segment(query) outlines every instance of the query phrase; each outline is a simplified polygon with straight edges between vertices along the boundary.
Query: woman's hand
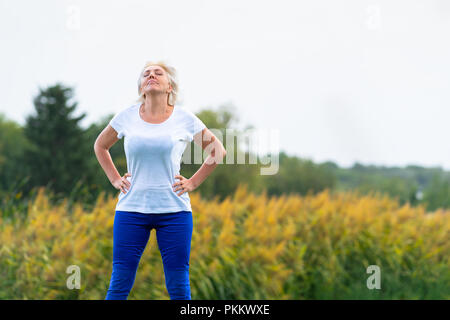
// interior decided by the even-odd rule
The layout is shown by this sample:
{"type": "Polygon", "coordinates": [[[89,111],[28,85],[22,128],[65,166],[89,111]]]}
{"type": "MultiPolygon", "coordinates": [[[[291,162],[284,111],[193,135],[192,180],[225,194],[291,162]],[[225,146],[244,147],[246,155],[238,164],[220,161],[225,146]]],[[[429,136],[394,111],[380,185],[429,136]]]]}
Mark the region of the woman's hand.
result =
{"type": "Polygon", "coordinates": [[[126,194],[126,190],[129,190],[130,186],[131,188],[131,184],[126,178],[131,175],[130,173],[126,173],[124,176],[114,181],[112,184],[115,188],[126,194]]]}
{"type": "Polygon", "coordinates": [[[183,193],[188,192],[195,190],[196,186],[195,188],[193,181],[184,177],[180,175],[176,175],[175,178],[177,178],[181,180],[175,183],[174,183],[172,187],[175,188],[173,191],[176,192],[179,190],[183,190],[181,192],[176,195],[181,196],[183,193]]]}

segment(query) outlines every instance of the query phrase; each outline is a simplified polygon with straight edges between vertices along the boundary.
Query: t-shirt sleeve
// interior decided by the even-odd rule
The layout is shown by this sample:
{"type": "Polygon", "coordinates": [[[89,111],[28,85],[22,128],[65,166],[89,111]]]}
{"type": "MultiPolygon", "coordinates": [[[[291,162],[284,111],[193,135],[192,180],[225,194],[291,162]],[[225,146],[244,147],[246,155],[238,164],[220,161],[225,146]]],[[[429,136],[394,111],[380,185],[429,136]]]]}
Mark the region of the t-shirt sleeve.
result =
{"type": "Polygon", "coordinates": [[[124,136],[125,132],[125,118],[124,111],[122,111],[118,113],[110,120],[109,125],[117,131],[117,138],[120,139],[124,136]]]}
{"type": "Polygon", "coordinates": [[[202,120],[197,117],[194,113],[190,112],[189,111],[190,119],[190,124],[189,128],[190,136],[190,141],[192,141],[195,135],[200,132],[204,129],[206,128],[206,126],[202,121],[202,120]]]}

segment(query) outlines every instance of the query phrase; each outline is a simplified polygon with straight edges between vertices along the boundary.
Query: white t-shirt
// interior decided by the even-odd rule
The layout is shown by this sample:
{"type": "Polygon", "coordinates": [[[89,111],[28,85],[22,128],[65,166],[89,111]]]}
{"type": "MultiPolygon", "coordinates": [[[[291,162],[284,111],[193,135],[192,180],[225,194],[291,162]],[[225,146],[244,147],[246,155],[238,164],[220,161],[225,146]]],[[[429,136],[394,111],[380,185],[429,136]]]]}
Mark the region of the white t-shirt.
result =
{"type": "Polygon", "coordinates": [[[132,184],[125,195],[121,190],[115,210],[124,211],[133,211],[143,213],[167,213],[183,211],[192,211],[188,191],[178,196],[181,190],[173,191],[172,185],[180,179],[174,177],[179,174],[182,155],[188,144],[192,141],[195,134],[206,128],[204,123],[190,111],[175,104],[172,114],[166,121],[158,124],[152,124],[143,120],[139,114],[140,102],[121,111],[114,116],[109,123],[118,133],[117,137],[121,139],[124,135],[124,147],[127,163],[127,168],[132,177],[126,177],[132,184]]]}

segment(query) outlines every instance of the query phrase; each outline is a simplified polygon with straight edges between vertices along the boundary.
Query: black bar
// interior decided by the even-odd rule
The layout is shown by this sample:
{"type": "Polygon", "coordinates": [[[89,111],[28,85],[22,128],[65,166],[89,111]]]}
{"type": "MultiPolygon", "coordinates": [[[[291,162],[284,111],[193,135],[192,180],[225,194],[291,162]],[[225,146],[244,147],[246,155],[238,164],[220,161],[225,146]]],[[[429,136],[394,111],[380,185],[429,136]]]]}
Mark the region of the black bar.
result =
{"type": "Polygon", "coordinates": [[[188,301],[150,300],[107,301],[103,300],[1,300],[0,307],[3,313],[10,311],[16,317],[23,312],[29,312],[42,315],[53,313],[63,316],[79,316],[83,317],[97,315],[101,316],[110,315],[117,315],[121,312],[129,313],[130,316],[144,316],[148,319],[163,319],[167,320],[180,319],[314,319],[321,316],[329,316],[333,318],[339,316],[362,319],[373,316],[382,317],[387,317],[395,315],[402,316],[418,316],[422,311],[430,316],[439,314],[441,309],[447,311],[450,304],[448,300],[192,300],[188,301]]]}

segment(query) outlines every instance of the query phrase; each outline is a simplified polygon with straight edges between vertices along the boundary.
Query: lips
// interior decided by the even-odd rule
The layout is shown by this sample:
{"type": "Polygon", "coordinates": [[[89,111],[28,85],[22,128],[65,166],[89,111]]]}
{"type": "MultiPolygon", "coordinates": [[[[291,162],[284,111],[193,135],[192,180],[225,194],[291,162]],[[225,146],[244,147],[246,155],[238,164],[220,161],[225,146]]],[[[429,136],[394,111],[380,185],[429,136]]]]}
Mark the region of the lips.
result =
{"type": "Polygon", "coordinates": [[[158,82],[154,80],[150,80],[150,82],[149,80],[147,84],[158,84],[158,82]]]}

